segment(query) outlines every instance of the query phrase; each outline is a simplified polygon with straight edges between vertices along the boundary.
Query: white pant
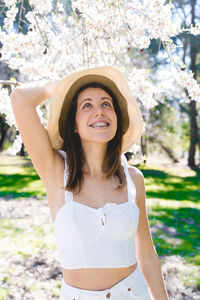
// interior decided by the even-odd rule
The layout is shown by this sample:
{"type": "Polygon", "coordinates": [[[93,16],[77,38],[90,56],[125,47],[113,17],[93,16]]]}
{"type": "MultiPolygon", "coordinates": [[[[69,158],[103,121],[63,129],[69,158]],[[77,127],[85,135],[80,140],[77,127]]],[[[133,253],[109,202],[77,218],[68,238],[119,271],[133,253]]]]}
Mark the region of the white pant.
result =
{"type": "Polygon", "coordinates": [[[108,289],[99,291],[88,290],[76,288],[69,285],[63,280],[62,281],[60,300],[117,300],[151,300],[147,284],[143,275],[138,265],[137,267],[129,276],[122,280],[112,287],[108,289]]]}

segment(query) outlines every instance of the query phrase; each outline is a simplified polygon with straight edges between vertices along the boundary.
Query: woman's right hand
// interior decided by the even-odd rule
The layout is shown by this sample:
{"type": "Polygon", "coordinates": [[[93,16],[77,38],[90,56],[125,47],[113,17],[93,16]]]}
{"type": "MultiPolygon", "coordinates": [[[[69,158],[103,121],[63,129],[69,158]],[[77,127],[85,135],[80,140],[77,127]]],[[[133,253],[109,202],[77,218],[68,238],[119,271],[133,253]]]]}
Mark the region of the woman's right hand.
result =
{"type": "Polygon", "coordinates": [[[50,98],[53,91],[59,82],[59,80],[57,81],[50,81],[42,80],[40,81],[34,82],[26,84],[23,84],[14,89],[12,93],[11,94],[11,100],[14,98],[18,98],[23,99],[26,101],[26,105],[32,105],[36,107],[37,106],[47,99],[50,98]]]}

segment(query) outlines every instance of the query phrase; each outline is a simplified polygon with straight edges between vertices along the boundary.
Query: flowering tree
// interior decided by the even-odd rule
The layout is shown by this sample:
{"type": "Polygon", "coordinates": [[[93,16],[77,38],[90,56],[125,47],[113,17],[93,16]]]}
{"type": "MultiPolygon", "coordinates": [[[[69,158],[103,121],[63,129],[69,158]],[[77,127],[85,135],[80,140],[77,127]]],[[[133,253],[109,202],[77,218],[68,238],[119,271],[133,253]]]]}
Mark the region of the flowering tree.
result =
{"type": "MultiPolygon", "coordinates": [[[[0,62],[7,64],[9,68],[20,70],[20,83],[12,79],[8,81],[1,81],[0,100],[1,113],[6,115],[6,122],[11,126],[16,126],[9,99],[8,85],[12,88],[22,82],[28,82],[40,80],[59,79],[75,70],[106,65],[116,66],[124,72],[128,80],[133,93],[147,110],[157,104],[156,97],[164,88],[162,84],[153,85],[149,78],[149,71],[144,68],[137,69],[134,56],[135,50],[142,51],[149,48],[152,39],[158,39],[166,50],[165,54],[170,59],[172,72],[178,83],[187,90],[190,97],[193,101],[200,101],[200,89],[191,72],[185,69],[184,63],[173,54],[177,46],[173,42],[172,38],[183,32],[195,35],[200,34],[200,24],[186,28],[182,28],[171,20],[173,6],[171,2],[167,3],[163,0],[113,0],[104,1],[92,0],[88,1],[84,0],[71,1],[71,6],[66,7],[66,1],[36,0],[8,0],[0,3],[1,15],[3,15],[3,25],[0,32],[1,49],[0,54],[0,62]]],[[[18,134],[10,151],[11,154],[15,154],[21,149],[21,139],[18,134]]],[[[38,107],[38,112],[45,126],[46,120],[42,110],[38,107]]],[[[48,101],[46,107],[48,112],[48,101]]]]}
{"type": "MultiPolygon", "coordinates": [[[[173,110],[175,106],[178,113],[172,121],[170,128],[174,124],[174,131],[177,135],[173,137],[173,143],[171,146],[171,150],[177,150],[178,146],[182,145],[184,150],[184,148],[188,150],[188,165],[193,168],[198,164],[197,159],[195,165],[195,153],[198,146],[200,155],[200,136],[199,132],[200,126],[200,122],[198,125],[200,110],[200,105],[189,96],[186,88],[179,88],[175,81],[174,84],[165,84],[165,93],[166,97],[159,97],[159,105],[157,105],[155,110],[151,110],[158,119],[156,125],[161,124],[160,128],[156,133],[154,122],[148,120],[153,114],[146,114],[148,119],[145,134],[143,135],[143,139],[159,144],[162,147],[170,147],[170,141],[168,138],[169,129],[161,135],[162,130],[166,127],[167,123],[161,123],[162,117],[158,111],[160,106],[161,108],[165,101],[166,105],[171,104],[173,110]],[[166,142],[164,144],[160,141],[161,139],[166,142]],[[187,129],[184,129],[186,125],[187,129]],[[158,133],[160,129],[160,134],[158,133]]],[[[186,68],[190,70],[198,81],[200,78],[199,58],[200,52],[200,35],[196,36],[184,31],[173,37],[174,43],[179,46],[174,48],[173,59],[180,62],[182,57],[182,71],[186,68]]],[[[191,28],[191,23],[195,27],[195,23],[199,22],[200,6],[200,2],[196,0],[173,0],[174,8],[172,11],[172,18],[183,28],[191,28]]],[[[157,68],[158,64],[160,66],[167,72],[169,63],[165,56],[162,55],[162,44],[159,48],[159,40],[154,40],[151,44],[148,52],[150,56],[151,66],[152,70],[158,70],[155,74],[151,72],[151,74],[156,80],[160,80],[159,71],[162,68],[157,68]]],[[[166,77],[164,71],[161,76],[166,77]]]]}

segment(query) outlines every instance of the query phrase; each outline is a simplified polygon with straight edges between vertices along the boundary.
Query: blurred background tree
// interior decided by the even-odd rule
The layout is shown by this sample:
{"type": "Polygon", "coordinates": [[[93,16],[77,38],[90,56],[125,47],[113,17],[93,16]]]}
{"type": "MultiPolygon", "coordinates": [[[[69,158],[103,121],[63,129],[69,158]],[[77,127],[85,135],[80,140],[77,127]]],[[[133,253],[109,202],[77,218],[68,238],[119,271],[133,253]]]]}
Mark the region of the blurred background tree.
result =
{"type": "MultiPolygon", "coordinates": [[[[157,144],[164,150],[173,161],[176,161],[173,151],[177,152],[176,157],[183,158],[186,151],[187,151],[187,163],[190,168],[199,168],[200,164],[200,120],[199,116],[200,112],[200,105],[189,97],[186,89],[184,90],[178,89],[176,83],[175,85],[165,100],[161,99],[159,105],[152,109],[148,122],[152,126],[152,120],[156,129],[158,130],[156,138],[153,130],[144,135],[143,142],[147,144],[147,142],[157,144]],[[169,116],[166,118],[161,115],[166,112],[168,106],[171,106],[171,114],[174,114],[174,120],[169,116]],[[165,126],[165,122],[171,120],[171,126],[165,126]],[[170,134],[173,141],[173,146],[170,142],[170,139],[167,138],[170,134]],[[155,124],[156,114],[160,120],[155,124]],[[166,105],[166,109],[162,108],[166,105]],[[159,125],[160,131],[157,129],[159,125]],[[163,140],[165,141],[163,145],[163,140]],[[178,156],[178,151],[180,151],[178,156]]],[[[200,79],[200,35],[195,36],[184,32],[173,38],[174,43],[178,46],[176,49],[177,55],[184,63],[181,69],[189,68],[194,73],[194,77],[199,83],[200,79]]],[[[196,0],[176,0],[172,2],[175,6],[173,10],[173,17],[175,22],[180,23],[182,27],[189,28],[196,25],[198,19],[200,14],[200,3],[196,0]]],[[[159,53],[165,51],[164,45],[158,40],[153,40],[148,50],[152,71],[156,81],[158,66],[162,65],[164,70],[167,72],[170,60],[165,58],[159,53]]],[[[167,113],[170,114],[170,109],[167,113]]]]}

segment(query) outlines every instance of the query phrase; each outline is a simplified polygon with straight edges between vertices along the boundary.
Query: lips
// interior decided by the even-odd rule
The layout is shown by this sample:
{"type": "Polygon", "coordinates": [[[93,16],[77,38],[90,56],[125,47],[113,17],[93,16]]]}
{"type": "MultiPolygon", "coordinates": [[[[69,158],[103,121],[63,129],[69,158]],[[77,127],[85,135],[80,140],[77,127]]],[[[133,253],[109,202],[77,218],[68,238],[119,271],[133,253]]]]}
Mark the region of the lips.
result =
{"type": "Polygon", "coordinates": [[[88,126],[95,128],[105,128],[109,126],[111,124],[109,122],[105,121],[98,121],[97,123],[97,121],[92,123],[88,126]]]}

